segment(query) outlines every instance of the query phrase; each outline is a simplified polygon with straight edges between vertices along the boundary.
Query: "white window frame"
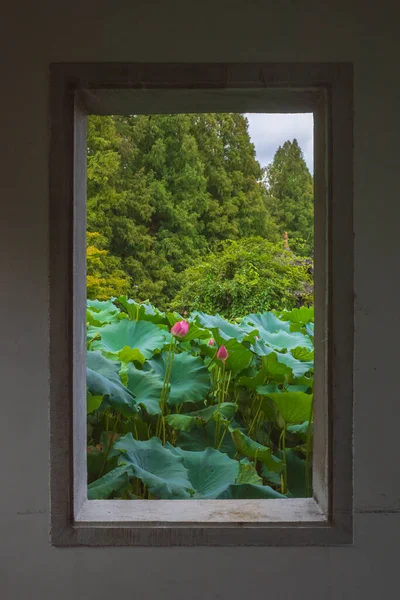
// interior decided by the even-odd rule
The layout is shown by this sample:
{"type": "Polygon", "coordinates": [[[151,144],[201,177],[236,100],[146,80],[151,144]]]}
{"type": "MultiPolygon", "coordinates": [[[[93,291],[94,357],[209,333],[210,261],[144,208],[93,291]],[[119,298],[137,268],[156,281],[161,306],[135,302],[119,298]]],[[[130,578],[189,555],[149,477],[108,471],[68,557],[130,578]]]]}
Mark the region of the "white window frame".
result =
{"type": "Polygon", "coordinates": [[[345,545],[353,543],[353,126],[353,73],[351,64],[233,64],[193,64],[78,63],[50,65],[51,142],[50,147],[50,542],[55,546],[150,545],[345,545]],[[312,112],[314,116],[315,270],[316,319],[315,324],[315,423],[313,473],[313,498],[280,500],[88,500],[86,464],[86,243],[86,123],[88,114],[124,114],[158,112],[312,112]]]}

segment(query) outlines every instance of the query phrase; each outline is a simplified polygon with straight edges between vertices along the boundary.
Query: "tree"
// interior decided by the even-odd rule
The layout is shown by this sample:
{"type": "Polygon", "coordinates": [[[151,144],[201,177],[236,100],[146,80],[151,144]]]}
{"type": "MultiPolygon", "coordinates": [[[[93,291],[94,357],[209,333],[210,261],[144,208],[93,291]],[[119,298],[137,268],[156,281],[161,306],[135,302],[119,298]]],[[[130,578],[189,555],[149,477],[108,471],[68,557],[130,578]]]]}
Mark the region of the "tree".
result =
{"type": "Polygon", "coordinates": [[[88,137],[88,232],[99,232],[107,242],[103,249],[120,261],[120,266],[133,283],[128,294],[139,300],[150,299],[161,308],[166,308],[179,291],[178,275],[212,250],[217,242],[255,234],[273,239],[277,237],[277,228],[268,211],[262,179],[262,171],[255,157],[255,151],[249,137],[247,119],[241,114],[176,114],[172,115],[136,115],[125,117],[90,117],[88,137]]]}
{"type": "Polygon", "coordinates": [[[181,313],[195,309],[212,314],[218,313],[228,318],[238,317],[253,312],[262,312],[274,309],[290,309],[303,302],[312,304],[312,280],[309,274],[307,261],[298,258],[289,250],[284,250],[282,244],[272,243],[260,237],[255,237],[238,240],[220,242],[215,251],[198,264],[186,270],[180,277],[180,290],[172,304],[173,308],[181,313]]]}
{"type": "Polygon", "coordinates": [[[304,256],[310,256],[313,250],[314,228],[313,191],[313,179],[308,169],[301,150],[296,139],[291,142],[287,141],[276,151],[273,162],[266,168],[267,196],[267,205],[279,228],[281,234],[287,231],[289,240],[289,247],[297,253],[304,256]]]}
{"type": "Polygon", "coordinates": [[[86,252],[87,260],[87,299],[108,300],[112,295],[117,296],[126,294],[132,287],[130,279],[121,268],[121,261],[116,257],[110,255],[104,247],[107,241],[97,232],[87,233],[87,248],[86,252]]]}

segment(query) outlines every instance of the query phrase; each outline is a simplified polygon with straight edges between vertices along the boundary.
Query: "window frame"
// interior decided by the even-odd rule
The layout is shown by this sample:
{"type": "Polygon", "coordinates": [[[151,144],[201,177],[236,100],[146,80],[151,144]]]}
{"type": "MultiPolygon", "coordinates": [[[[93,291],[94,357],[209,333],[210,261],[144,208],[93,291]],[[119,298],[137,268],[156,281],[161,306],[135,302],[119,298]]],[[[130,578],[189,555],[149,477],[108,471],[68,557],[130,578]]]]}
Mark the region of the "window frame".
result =
{"type": "Polygon", "coordinates": [[[49,166],[50,226],[50,355],[50,541],[57,546],[137,545],[142,546],[199,545],[259,545],[264,546],[344,545],[353,544],[353,342],[354,333],[353,278],[353,71],[350,63],[307,64],[281,63],[142,64],[138,63],[59,63],[50,65],[50,103],[51,125],[49,166]],[[86,290],[85,283],[86,181],[86,114],[127,114],[134,112],[159,112],[161,106],[168,112],[230,112],[312,112],[314,116],[315,266],[316,319],[315,324],[315,422],[313,476],[313,498],[280,500],[102,500],[87,500],[86,447],[86,290]]]}

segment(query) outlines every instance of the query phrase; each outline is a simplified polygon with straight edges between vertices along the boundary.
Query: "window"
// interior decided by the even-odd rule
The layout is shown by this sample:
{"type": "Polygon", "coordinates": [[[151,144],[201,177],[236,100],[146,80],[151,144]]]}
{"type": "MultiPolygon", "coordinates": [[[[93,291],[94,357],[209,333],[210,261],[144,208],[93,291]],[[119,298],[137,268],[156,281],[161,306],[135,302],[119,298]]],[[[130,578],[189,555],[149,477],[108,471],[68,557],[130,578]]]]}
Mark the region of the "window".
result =
{"type": "Polygon", "coordinates": [[[74,64],[51,66],[51,102],[52,120],[50,166],[51,255],[50,342],[51,380],[50,415],[51,439],[51,540],[54,545],[309,545],[345,544],[352,542],[352,358],[353,354],[352,213],[352,70],[349,65],[221,64],[199,65],[74,64]],[[87,500],[85,452],[86,434],[85,358],[86,350],[85,219],[86,174],[85,170],[87,114],[128,114],[134,112],[200,112],[206,109],[210,112],[310,112],[314,113],[315,273],[316,314],[315,331],[315,376],[313,498],[276,500],[91,500],[87,500]]]}

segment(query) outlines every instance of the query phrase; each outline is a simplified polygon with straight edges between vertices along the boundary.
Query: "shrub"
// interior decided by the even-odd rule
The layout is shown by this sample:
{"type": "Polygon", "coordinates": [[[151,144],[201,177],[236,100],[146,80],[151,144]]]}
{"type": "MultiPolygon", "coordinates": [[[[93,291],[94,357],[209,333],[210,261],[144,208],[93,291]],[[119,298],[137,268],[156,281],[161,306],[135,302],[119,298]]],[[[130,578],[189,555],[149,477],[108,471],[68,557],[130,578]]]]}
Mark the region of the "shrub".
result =
{"type": "Polygon", "coordinates": [[[262,312],[274,309],[280,310],[293,308],[301,304],[311,304],[313,299],[312,279],[309,273],[309,266],[304,259],[297,257],[289,250],[283,250],[282,247],[259,237],[255,237],[232,241],[224,241],[217,247],[216,251],[194,267],[189,268],[179,277],[180,291],[173,300],[172,308],[180,312],[196,309],[210,313],[218,313],[229,318],[234,318],[250,312],[262,312]]]}

